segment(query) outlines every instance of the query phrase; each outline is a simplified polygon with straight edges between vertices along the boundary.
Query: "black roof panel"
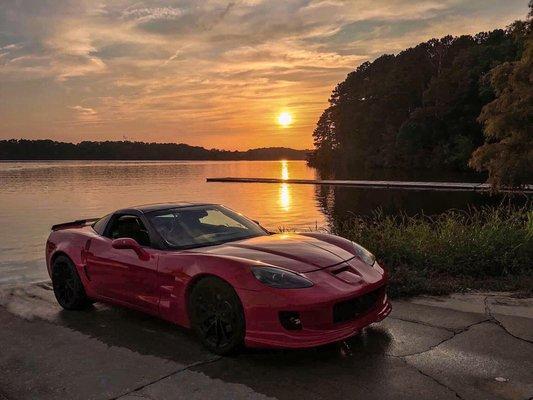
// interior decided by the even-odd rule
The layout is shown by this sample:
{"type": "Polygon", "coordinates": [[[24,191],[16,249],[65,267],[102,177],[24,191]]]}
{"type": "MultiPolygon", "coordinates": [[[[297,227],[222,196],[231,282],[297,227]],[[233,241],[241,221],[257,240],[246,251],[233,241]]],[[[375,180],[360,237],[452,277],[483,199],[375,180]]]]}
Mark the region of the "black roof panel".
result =
{"type": "Polygon", "coordinates": [[[135,206],[120,210],[117,210],[117,212],[127,212],[131,210],[139,211],[143,213],[147,213],[151,212],[177,208],[193,206],[209,205],[213,203],[207,203],[185,202],[176,202],[174,203],[158,203],[142,205],[135,206]]]}

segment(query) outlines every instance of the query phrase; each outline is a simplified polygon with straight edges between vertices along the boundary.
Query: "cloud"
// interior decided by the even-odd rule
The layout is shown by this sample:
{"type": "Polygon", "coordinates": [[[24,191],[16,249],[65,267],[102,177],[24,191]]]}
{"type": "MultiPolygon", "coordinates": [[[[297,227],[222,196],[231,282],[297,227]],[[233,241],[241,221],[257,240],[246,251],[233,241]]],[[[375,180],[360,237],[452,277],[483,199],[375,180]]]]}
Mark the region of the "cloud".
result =
{"type": "Polygon", "coordinates": [[[0,51],[5,51],[9,50],[10,51],[18,49],[22,47],[22,44],[18,43],[14,43],[12,44],[11,44],[0,47],[0,51]]]}
{"type": "Polygon", "coordinates": [[[74,106],[69,106],[68,108],[76,112],[75,113],[73,124],[93,125],[95,123],[100,123],[98,113],[95,109],[88,107],[84,107],[80,105],[76,105],[74,106]]]}
{"type": "Polygon", "coordinates": [[[86,107],[83,107],[79,105],[74,106],[68,107],[71,108],[73,110],[77,111],[81,114],[85,116],[94,115],[98,114],[97,113],[94,109],[86,107]]]}
{"type": "Polygon", "coordinates": [[[163,66],[167,65],[170,62],[176,60],[182,59],[184,58],[183,53],[179,48],[172,56],[165,60],[165,61],[163,64],[163,66]]]}
{"type": "Polygon", "coordinates": [[[156,7],[152,8],[138,8],[128,9],[123,12],[121,16],[125,19],[135,20],[138,23],[142,23],[154,20],[169,20],[176,19],[183,15],[183,11],[181,9],[172,7],[156,7]]]}

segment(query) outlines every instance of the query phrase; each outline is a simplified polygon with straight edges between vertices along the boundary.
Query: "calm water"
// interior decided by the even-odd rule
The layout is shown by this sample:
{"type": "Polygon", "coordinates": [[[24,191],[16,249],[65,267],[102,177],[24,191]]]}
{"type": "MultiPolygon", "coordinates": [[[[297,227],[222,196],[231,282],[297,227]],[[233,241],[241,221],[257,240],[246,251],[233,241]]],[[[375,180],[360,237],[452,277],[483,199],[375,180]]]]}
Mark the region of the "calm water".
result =
{"type": "Polygon", "coordinates": [[[371,190],[335,187],[317,187],[310,185],[217,183],[206,183],[204,178],[218,176],[292,178],[315,179],[318,173],[302,161],[162,162],[55,161],[51,162],[0,162],[0,284],[39,280],[47,278],[43,259],[44,244],[52,224],[83,218],[98,217],[118,208],[142,204],[175,201],[193,201],[222,203],[262,223],[266,227],[276,231],[280,226],[303,229],[327,228],[333,220],[345,218],[350,213],[368,214],[380,206],[385,212],[396,213],[402,210],[411,214],[423,211],[430,213],[450,208],[464,208],[471,204],[495,203],[501,199],[473,193],[442,193],[371,190]]]}

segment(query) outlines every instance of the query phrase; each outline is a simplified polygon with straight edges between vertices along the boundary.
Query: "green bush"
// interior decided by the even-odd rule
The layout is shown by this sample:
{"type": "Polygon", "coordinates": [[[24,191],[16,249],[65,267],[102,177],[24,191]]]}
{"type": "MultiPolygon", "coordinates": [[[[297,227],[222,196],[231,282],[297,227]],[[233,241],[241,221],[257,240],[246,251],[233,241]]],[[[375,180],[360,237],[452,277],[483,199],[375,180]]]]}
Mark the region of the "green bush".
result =
{"type": "Polygon", "coordinates": [[[472,208],[466,211],[451,210],[443,214],[431,217],[423,215],[411,217],[405,215],[391,216],[378,211],[370,217],[354,217],[332,228],[333,233],[343,236],[359,243],[374,252],[379,261],[387,268],[391,276],[391,295],[395,296],[424,294],[441,294],[472,289],[525,291],[531,293],[533,285],[533,212],[530,207],[516,208],[509,206],[478,208],[472,208]]]}

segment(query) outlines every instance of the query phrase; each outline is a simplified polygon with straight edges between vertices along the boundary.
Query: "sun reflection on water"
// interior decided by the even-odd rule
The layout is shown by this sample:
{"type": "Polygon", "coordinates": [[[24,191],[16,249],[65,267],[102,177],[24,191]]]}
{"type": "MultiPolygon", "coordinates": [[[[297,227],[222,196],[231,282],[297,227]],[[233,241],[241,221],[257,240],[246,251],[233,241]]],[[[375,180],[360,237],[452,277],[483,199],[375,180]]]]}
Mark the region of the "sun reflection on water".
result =
{"type": "Polygon", "coordinates": [[[289,179],[288,162],[285,160],[281,160],[281,179],[285,180],[289,179]]]}
{"type": "Polygon", "coordinates": [[[279,196],[280,196],[279,201],[281,207],[284,211],[288,211],[290,210],[291,200],[291,195],[289,187],[289,185],[285,183],[282,183],[280,187],[279,196]]]}
{"type": "MultiPolygon", "coordinates": [[[[281,208],[285,211],[290,211],[291,202],[292,198],[290,189],[289,184],[285,183],[280,184],[279,197],[279,204],[281,208]]],[[[284,160],[281,160],[281,179],[285,180],[289,179],[288,161],[284,160]]]]}

